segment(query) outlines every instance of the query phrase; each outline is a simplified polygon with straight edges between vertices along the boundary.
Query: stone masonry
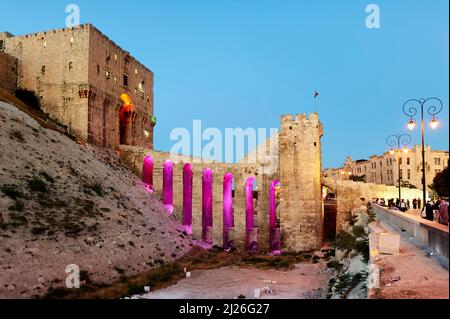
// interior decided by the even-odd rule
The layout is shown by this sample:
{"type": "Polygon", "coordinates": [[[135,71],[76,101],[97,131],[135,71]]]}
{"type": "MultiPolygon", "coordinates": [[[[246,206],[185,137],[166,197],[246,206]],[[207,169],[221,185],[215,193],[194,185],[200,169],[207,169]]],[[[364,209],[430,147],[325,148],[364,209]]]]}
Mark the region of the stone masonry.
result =
{"type": "Polygon", "coordinates": [[[286,249],[300,251],[320,248],[322,241],[322,219],[323,211],[321,185],[321,138],[323,134],[323,128],[316,113],[311,113],[308,118],[305,114],[296,115],[293,119],[291,115],[282,116],[279,137],[279,178],[281,183],[280,208],[281,234],[286,249]]]}
{"type": "MultiPolygon", "coordinates": [[[[361,182],[340,180],[329,177],[323,177],[322,184],[333,191],[336,195],[337,204],[336,225],[337,230],[340,230],[352,209],[361,207],[374,198],[384,198],[386,202],[390,198],[398,198],[398,188],[394,186],[361,182]]],[[[405,201],[409,199],[411,203],[414,198],[421,198],[422,194],[422,191],[418,189],[402,188],[402,197],[405,201]]]]}
{"type": "Polygon", "coordinates": [[[0,32],[0,49],[18,60],[18,87],[33,91],[40,99],[44,111],[59,122],[68,126],[69,131],[95,145],[112,148],[116,148],[120,144],[137,145],[153,149],[153,127],[150,119],[153,114],[153,73],[124,50],[109,39],[91,24],[85,24],[75,27],[48,31],[18,36],[14,36],[6,32],[0,32]],[[121,94],[126,94],[132,99],[133,111],[127,114],[127,120],[122,131],[119,115],[123,103],[120,99],[121,94]]]}
{"type": "Polygon", "coordinates": [[[304,114],[294,116],[282,116],[281,121],[281,130],[278,139],[271,139],[257,149],[265,154],[267,161],[261,161],[262,156],[251,154],[239,163],[232,164],[216,162],[200,163],[187,156],[178,156],[168,153],[154,151],[139,147],[121,146],[120,152],[123,163],[140,176],[144,157],[150,154],[154,161],[154,173],[153,182],[156,193],[161,196],[162,184],[162,169],[164,160],[171,158],[174,162],[174,212],[176,217],[181,220],[182,202],[182,166],[188,162],[193,164],[194,183],[193,188],[193,238],[201,238],[201,193],[201,178],[203,169],[207,167],[213,169],[213,244],[222,246],[222,216],[223,175],[229,172],[234,174],[234,196],[233,200],[234,216],[234,237],[237,248],[244,247],[245,229],[245,183],[248,177],[256,177],[257,191],[254,199],[255,209],[254,223],[258,230],[258,248],[263,252],[269,250],[269,191],[271,182],[277,179],[281,182],[281,201],[278,209],[281,229],[283,250],[300,251],[320,248],[322,241],[321,153],[321,144],[322,128],[317,114],[313,113],[308,117],[304,114]]]}
{"type": "Polygon", "coordinates": [[[11,93],[15,92],[17,85],[17,59],[5,53],[0,51],[0,87],[6,90],[11,93]]]}

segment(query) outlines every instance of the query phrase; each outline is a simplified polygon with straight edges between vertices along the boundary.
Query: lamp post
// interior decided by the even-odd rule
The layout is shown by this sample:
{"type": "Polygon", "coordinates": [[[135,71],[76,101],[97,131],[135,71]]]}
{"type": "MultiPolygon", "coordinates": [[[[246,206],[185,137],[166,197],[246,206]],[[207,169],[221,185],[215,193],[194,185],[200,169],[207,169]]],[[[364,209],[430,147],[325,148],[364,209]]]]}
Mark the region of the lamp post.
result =
{"type": "Polygon", "coordinates": [[[391,156],[398,152],[397,160],[398,176],[398,184],[399,200],[401,203],[401,186],[400,163],[400,156],[401,152],[407,153],[408,152],[408,148],[407,147],[411,142],[412,140],[410,135],[408,134],[398,134],[394,135],[391,135],[386,138],[386,141],[387,145],[391,146],[390,152],[391,156]],[[402,151],[402,147],[403,145],[403,149],[402,151]]]}
{"type": "Polygon", "coordinates": [[[423,199],[423,204],[425,207],[426,201],[426,173],[425,154],[424,119],[424,108],[431,117],[430,125],[432,129],[436,129],[439,123],[436,115],[442,111],[443,105],[442,101],[435,97],[431,97],[426,99],[411,99],[405,102],[403,106],[403,113],[410,118],[409,119],[407,125],[409,130],[414,130],[416,123],[414,117],[420,109],[421,123],[421,136],[422,168],[422,177],[423,199]]]}

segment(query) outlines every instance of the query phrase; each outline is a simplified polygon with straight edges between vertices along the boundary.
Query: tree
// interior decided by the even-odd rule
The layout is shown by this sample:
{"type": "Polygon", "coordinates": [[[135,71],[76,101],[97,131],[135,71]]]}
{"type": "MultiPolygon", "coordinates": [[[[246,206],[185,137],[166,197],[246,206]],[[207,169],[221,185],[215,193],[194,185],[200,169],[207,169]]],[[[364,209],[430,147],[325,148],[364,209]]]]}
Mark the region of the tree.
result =
{"type": "Polygon", "coordinates": [[[444,170],[436,174],[436,175],[433,180],[433,182],[430,186],[430,188],[436,192],[440,197],[449,197],[450,183],[450,178],[448,166],[444,169],[444,170]]]}

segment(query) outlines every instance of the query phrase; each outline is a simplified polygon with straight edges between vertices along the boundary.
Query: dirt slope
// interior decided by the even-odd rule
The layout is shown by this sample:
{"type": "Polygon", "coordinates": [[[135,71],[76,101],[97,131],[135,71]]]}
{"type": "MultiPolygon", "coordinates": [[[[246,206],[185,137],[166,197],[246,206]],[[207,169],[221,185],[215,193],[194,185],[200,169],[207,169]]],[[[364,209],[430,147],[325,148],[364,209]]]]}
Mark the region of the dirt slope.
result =
{"type": "Polygon", "coordinates": [[[80,145],[58,132],[44,128],[33,119],[14,106],[0,102],[0,298],[42,296],[51,287],[65,286],[66,275],[65,270],[67,265],[76,264],[81,268],[83,280],[109,283],[125,275],[132,275],[172,260],[186,253],[192,245],[172,216],[168,216],[158,199],[144,190],[138,178],[121,166],[114,152],[98,149],[88,145],[80,145]]]}

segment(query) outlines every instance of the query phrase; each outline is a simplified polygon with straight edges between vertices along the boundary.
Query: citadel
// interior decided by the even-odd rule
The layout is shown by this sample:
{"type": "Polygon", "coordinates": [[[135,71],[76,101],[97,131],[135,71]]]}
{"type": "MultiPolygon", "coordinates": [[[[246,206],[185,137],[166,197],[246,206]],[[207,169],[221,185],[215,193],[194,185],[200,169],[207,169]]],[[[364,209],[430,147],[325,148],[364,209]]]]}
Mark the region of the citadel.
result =
{"type": "MultiPolygon", "coordinates": [[[[177,161],[171,161],[173,154],[154,150],[153,143],[155,122],[153,93],[154,73],[90,24],[84,24],[77,27],[53,30],[18,36],[5,32],[0,32],[0,86],[12,93],[18,88],[33,91],[40,98],[42,110],[55,120],[67,126],[69,132],[96,146],[118,150],[123,164],[143,178],[143,183],[162,198],[163,202],[195,237],[216,245],[258,250],[263,252],[304,251],[320,248],[327,228],[331,230],[331,237],[340,228],[350,210],[361,205],[361,201],[374,197],[395,196],[396,187],[343,180],[337,181],[322,175],[321,137],[326,133],[317,113],[289,115],[281,115],[278,135],[264,143],[238,163],[206,162],[190,156],[177,156],[177,161]],[[334,213],[328,216],[324,210],[323,195],[329,191],[338,194],[334,213]]],[[[404,197],[418,197],[418,191],[410,190],[404,197]]]]}

